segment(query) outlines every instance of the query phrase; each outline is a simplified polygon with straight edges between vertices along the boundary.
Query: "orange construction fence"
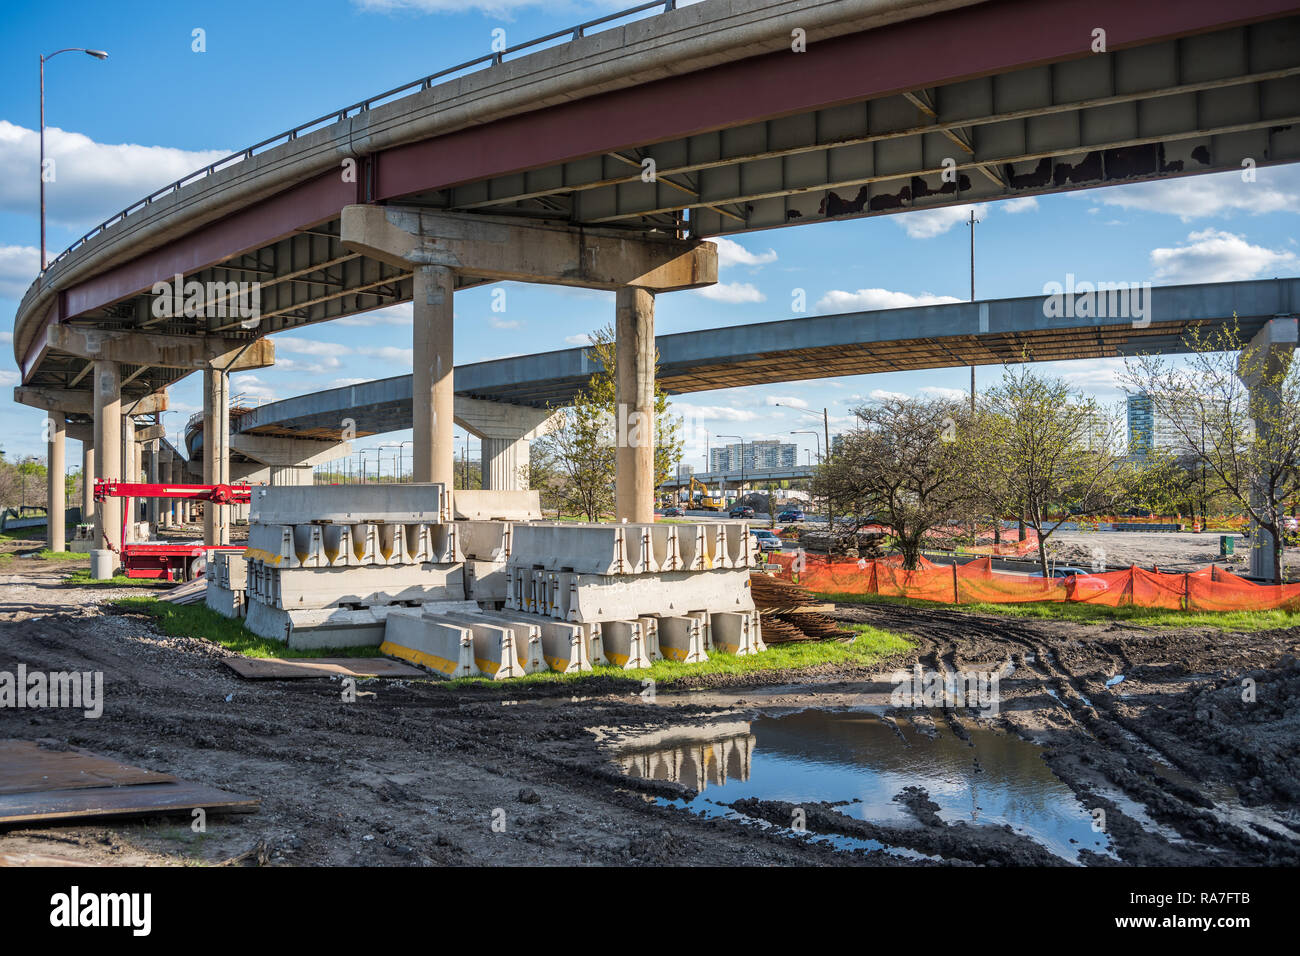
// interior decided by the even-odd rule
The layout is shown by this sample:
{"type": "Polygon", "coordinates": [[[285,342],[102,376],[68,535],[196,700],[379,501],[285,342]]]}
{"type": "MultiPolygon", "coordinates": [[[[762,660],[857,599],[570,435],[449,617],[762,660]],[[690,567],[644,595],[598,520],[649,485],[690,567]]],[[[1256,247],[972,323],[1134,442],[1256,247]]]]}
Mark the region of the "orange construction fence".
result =
{"type": "Polygon", "coordinates": [[[1300,584],[1261,585],[1213,566],[1189,573],[1166,573],[1138,568],[1062,578],[1045,578],[1024,574],[993,572],[990,557],[982,557],[963,564],[937,565],[922,557],[916,570],[903,570],[901,556],[870,560],[832,562],[818,556],[775,554],[767,559],[782,566],[781,574],[818,593],[877,594],[944,603],[1019,603],[1045,601],[1088,603],[1109,606],[1133,606],[1191,611],[1300,610],[1300,584]]]}

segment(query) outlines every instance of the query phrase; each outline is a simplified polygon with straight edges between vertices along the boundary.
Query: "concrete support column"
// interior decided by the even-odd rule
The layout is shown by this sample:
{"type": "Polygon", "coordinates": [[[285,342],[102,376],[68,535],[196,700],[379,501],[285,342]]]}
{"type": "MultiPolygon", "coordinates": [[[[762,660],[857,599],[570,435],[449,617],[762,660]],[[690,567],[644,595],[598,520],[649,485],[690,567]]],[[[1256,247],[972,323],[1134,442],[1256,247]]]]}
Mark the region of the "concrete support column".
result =
{"type": "MultiPolygon", "coordinates": [[[[96,477],[121,481],[122,456],[121,373],[118,363],[97,359],[94,363],[94,412],[96,477]]],[[[95,511],[95,535],[94,548],[99,549],[107,548],[121,552],[121,534],[122,498],[107,498],[97,504],[95,511]]]]}
{"type": "Polygon", "coordinates": [[[96,473],[96,465],[95,446],[92,441],[82,441],[82,524],[92,523],[94,519],[95,505],[93,496],[94,480],[96,473]]]}
{"type": "Polygon", "coordinates": [[[621,287],[616,294],[616,389],[617,437],[615,494],[617,519],[632,522],[652,522],[654,502],[654,402],[655,368],[654,295],[648,290],[636,287],[621,287]]]}
{"type": "MultiPolygon", "coordinates": [[[[230,483],[229,428],[229,377],[227,371],[209,368],[204,370],[204,421],[203,468],[204,484],[226,484],[230,483]]],[[[229,519],[227,507],[204,502],[204,542],[209,545],[229,544],[229,519]]]]}
{"type": "Polygon", "coordinates": [[[47,547],[52,551],[60,552],[65,550],[65,509],[66,499],[65,476],[65,453],[66,421],[63,413],[51,411],[48,416],[46,427],[48,432],[47,447],[47,547]]]}
{"type": "Polygon", "coordinates": [[[525,439],[493,438],[485,437],[480,439],[482,452],[482,488],[490,490],[527,490],[527,469],[530,459],[530,442],[525,439]]]}
{"type": "Polygon", "coordinates": [[[433,265],[419,265],[414,268],[414,308],[412,389],[413,401],[413,481],[442,483],[450,490],[454,485],[454,365],[453,304],[454,274],[450,268],[433,265]]]}
{"type": "MultiPolygon", "coordinates": [[[[156,439],[149,441],[148,460],[149,483],[158,484],[160,477],[159,464],[159,450],[160,442],[156,439]]],[[[155,529],[163,523],[159,508],[159,499],[151,496],[148,501],[147,517],[150,523],[155,529]]]]}
{"type": "MultiPolygon", "coordinates": [[[[123,415],[121,421],[121,480],[126,483],[137,483],[139,479],[136,463],[135,421],[132,415],[123,415]]],[[[121,508],[130,510],[126,513],[125,542],[129,543],[136,541],[137,499],[120,498],[121,508]]]]}

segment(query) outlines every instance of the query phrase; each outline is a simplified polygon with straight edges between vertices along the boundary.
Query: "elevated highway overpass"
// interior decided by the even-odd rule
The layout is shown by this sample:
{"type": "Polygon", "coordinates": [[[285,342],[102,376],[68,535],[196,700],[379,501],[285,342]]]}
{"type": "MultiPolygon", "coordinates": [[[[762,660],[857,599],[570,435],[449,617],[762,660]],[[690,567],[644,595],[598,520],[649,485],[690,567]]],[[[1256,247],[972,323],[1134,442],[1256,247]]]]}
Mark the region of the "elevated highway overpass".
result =
{"type": "MultiPolygon", "coordinates": [[[[1300,278],[1152,287],[1144,321],[1044,314],[1044,295],[807,317],[661,335],[654,342],[660,358],[657,381],[670,394],[860,374],[1035,361],[1121,357],[1140,353],[1171,354],[1188,351],[1184,335],[1195,326],[1207,331],[1236,323],[1243,338],[1251,339],[1272,319],[1300,314],[1300,278]]],[[[588,349],[581,347],[457,366],[454,373],[457,423],[483,438],[494,421],[500,425],[492,435],[526,443],[525,433],[539,428],[547,410],[568,404],[596,370],[588,349]],[[514,432],[507,431],[511,416],[520,419],[514,432]]],[[[321,391],[242,410],[231,426],[236,447],[245,435],[314,442],[326,447],[349,438],[409,429],[414,424],[410,374],[321,391]]],[[[193,419],[185,441],[193,459],[203,448],[202,419],[193,419]]],[[[493,447],[485,445],[484,478],[490,482],[493,447]]]]}
{"type": "MultiPolygon", "coordinates": [[[[654,295],[717,281],[710,236],[1223,170],[1300,160],[1300,6],[1284,0],[1186,0],[1175,5],[1109,0],[783,0],[749,3],[708,0],[681,10],[655,3],[450,68],[272,136],[146,197],[85,235],[38,276],[18,308],[13,343],[27,402],[79,423],[93,419],[103,475],[116,478],[123,464],[114,449],[125,408],[194,371],[203,371],[210,435],[204,454],[206,480],[229,480],[228,372],[274,362],[271,334],[410,300],[414,302],[413,459],[417,479],[451,481],[452,307],[455,289],[506,279],[616,290],[621,402],[638,415],[650,414],[654,295]],[[256,283],[256,302],[237,283],[256,283]]],[[[619,448],[618,514],[643,520],[652,505],[652,447],[619,448]]],[[[223,539],[222,508],[212,508],[210,539],[223,539]]]]}

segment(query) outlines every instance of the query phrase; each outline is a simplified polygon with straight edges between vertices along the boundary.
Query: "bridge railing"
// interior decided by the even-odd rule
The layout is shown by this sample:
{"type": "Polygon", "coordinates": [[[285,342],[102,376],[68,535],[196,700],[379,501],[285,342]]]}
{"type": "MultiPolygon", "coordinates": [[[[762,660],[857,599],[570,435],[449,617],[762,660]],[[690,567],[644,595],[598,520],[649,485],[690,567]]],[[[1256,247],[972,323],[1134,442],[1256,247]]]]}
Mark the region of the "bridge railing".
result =
{"type": "Polygon", "coordinates": [[[299,136],[325,125],[340,122],[355,114],[365,112],[391,98],[431,88],[436,81],[460,72],[499,65],[507,57],[565,37],[572,41],[582,38],[592,28],[651,10],[661,10],[666,13],[675,9],[677,0],[652,0],[647,2],[475,58],[428,75],[324,115],[272,136],[211,163],[159,189],[115,214],[94,227],[57,256],[38,275],[38,283],[50,267],[109,227],[123,221],[131,214],[179,190],[184,186],[245,160],[268,148],[294,141],[299,136]]]}

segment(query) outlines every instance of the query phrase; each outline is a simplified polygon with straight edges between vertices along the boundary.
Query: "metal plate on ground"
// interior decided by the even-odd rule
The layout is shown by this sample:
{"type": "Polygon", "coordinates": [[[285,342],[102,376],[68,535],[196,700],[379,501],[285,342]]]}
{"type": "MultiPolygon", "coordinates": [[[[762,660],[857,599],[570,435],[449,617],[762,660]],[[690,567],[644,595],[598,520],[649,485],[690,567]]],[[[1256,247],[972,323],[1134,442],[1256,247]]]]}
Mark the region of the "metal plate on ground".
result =
{"type": "Polygon", "coordinates": [[[250,680],[274,680],[316,678],[335,676],[399,678],[422,678],[427,676],[423,671],[409,665],[382,657],[362,658],[315,658],[293,659],[230,657],[221,659],[223,663],[243,678],[250,680]]]}
{"type": "Polygon", "coordinates": [[[38,741],[0,740],[0,827],[34,823],[50,823],[109,817],[147,816],[171,813],[188,813],[200,807],[210,811],[251,812],[257,809],[260,800],[128,765],[75,748],[44,745],[38,741]]]}
{"type": "Polygon", "coordinates": [[[254,812],[261,800],[186,781],[164,783],[6,794],[0,794],[0,827],[29,823],[73,822],[85,818],[144,816],[174,813],[189,814],[196,807],[210,811],[254,812]]]}
{"type": "Polygon", "coordinates": [[[76,748],[48,749],[35,741],[9,739],[0,741],[0,795],[55,790],[110,787],[178,782],[174,776],[129,766],[76,748]]]}

